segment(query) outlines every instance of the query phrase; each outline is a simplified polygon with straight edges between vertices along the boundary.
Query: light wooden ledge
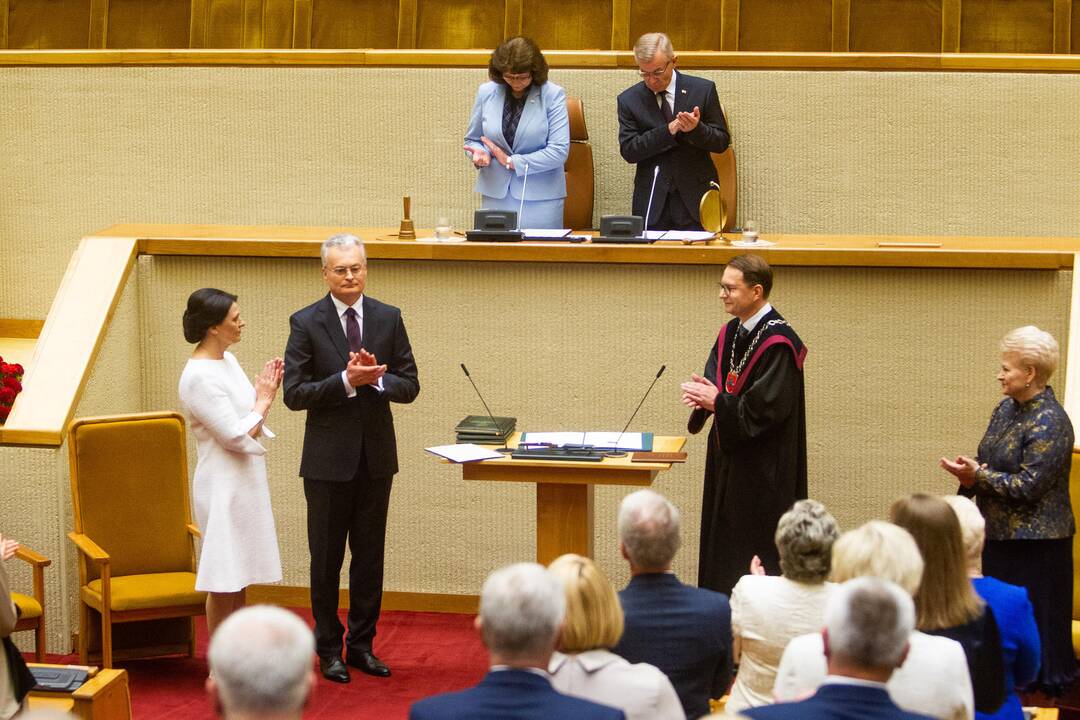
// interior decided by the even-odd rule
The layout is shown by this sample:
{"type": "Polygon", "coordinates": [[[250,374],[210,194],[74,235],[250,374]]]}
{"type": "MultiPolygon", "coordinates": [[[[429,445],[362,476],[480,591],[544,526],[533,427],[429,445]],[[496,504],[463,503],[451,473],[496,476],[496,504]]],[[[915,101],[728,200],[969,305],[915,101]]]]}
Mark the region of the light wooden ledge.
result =
{"type": "MultiPolygon", "coordinates": [[[[395,227],[376,228],[120,224],[84,238],[73,255],[39,337],[24,380],[24,387],[6,424],[0,427],[0,445],[60,446],[137,254],[285,258],[318,258],[320,241],[341,230],[355,233],[366,241],[368,257],[378,260],[414,261],[684,265],[721,265],[747,249],[716,240],[707,246],[660,242],[652,245],[615,245],[530,242],[516,243],[462,243],[436,244],[394,239],[395,227]]],[[[754,250],[778,266],[1072,270],[1080,247],[1079,237],[941,237],[822,235],[764,235],[775,245],[754,250]]],[[[1069,363],[1064,404],[1072,417],[1080,418],[1080,362],[1069,363]]],[[[1073,276],[1072,318],[1080,318],[1080,278],[1073,276]]],[[[1069,333],[1067,357],[1080,357],[1080,333],[1069,333]]]]}
{"type": "MultiPolygon", "coordinates": [[[[74,49],[70,50],[0,50],[0,66],[233,66],[473,68],[486,68],[491,50],[357,49],[353,50],[181,49],[148,49],[102,50],[74,49]]],[[[953,72],[1003,72],[1080,73],[1080,55],[1040,55],[974,54],[727,52],[679,52],[679,66],[688,69],[953,72]]],[[[569,69],[636,69],[636,64],[630,51],[555,51],[544,52],[551,67],[569,69]]]]}

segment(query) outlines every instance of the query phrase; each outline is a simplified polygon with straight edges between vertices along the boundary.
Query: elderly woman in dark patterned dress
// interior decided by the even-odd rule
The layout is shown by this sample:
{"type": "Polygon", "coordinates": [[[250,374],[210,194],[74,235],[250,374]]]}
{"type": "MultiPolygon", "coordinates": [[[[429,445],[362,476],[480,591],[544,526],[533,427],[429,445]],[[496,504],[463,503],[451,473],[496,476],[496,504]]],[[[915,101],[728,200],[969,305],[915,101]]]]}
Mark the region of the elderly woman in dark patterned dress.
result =
{"type": "Polygon", "coordinates": [[[1054,696],[1064,691],[1078,674],[1071,641],[1071,608],[1073,593],[1072,536],[1076,530],[1068,492],[1074,435],[1072,423],[1047,382],[1058,364],[1059,347],[1052,335],[1031,325],[1012,330],[1001,342],[1002,361],[998,379],[1006,396],[994,411],[975,458],[959,456],[952,460],[941,458],[940,465],[959,479],[962,495],[974,497],[986,521],[986,542],[983,554],[983,573],[1009,583],[1026,587],[1033,607],[1042,645],[1041,664],[1036,688],[1054,696]]]}

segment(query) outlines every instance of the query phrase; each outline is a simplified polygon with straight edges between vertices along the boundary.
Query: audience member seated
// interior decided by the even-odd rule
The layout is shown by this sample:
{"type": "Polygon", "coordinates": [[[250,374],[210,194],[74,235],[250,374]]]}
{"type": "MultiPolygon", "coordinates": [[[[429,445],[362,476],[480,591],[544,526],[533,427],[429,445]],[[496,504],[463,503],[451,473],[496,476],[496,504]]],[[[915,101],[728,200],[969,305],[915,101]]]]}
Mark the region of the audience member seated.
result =
{"type": "MultiPolygon", "coordinates": [[[[972,688],[964,650],[956,641],[916,631],[911,634],[907,658],[888,680],[887,687],[892,700],[903,709],[943,720],[972,720],[974,711],[972,688]]],[[[917,591],[923,574],[923,562],[915,541],[907,531],[895,525],[881,521],[872,521],[844,534],[832,545],[832,580],[842,582],[864,576],[877,577],[894,582],[911,595],[917,591]]],[[[774,698],[780,702],[797,700],[812,694],[825,679],[828,672],[821,633],[817,632],[793,639],[785,650],[779,666],[774,691],[774,698]]]]}
{"type": "Polygon", "coordinates": [[[727,597],[723,594],[682,584],[670,569],[680,542],[680,516],[678,510],[664,497],[650,490],[641,490],[624,497],[619,512],[620,551],[630,566],[631,582],[618,594],[625,617],[624,633],[614,652],[632,663],[650,663],[663,671],[673,684],[688,718],[699,718],[709,712],[709,698],[720,698],[729,688],[732,670],[731,616],[727,597]]]}
{"type": "Polygon", "coordinates": [[[566,613],[559,651],[553,654],[549,667],[554,687],[561,692],[623,709],[629,720],[685,720],[685,715],[677,694],[667,676],[654,666],[643,663],[633,665],[610,651],[622,635],[624,623],[623,613],[614,589],[608,579],[591,559],[574,554],[558,557],[548,568],[562,582],[566,595],[566,613]]]}
{"type": "Polygon", "coordinates": [[[12,558],[19,546],[18,542],[4,537],[0,534],[0,638],[2,642],[0,649],[0,719],[5,720],[16,715],[22,707],[23,701],[35,683],[21,655],[10,638],[18,619],[17,609],[11,598],[10,585],[4,563],[12,558]]]}
{"type": "Polygon", "coordinates": [[[799,500],[779,519],[774,538],[779,557],[782,576],[767,576],[756,561],[751,567],[752,573],[740,579],[732,591],[731,604],[735,659],[738,663],[738,672],[725,709],[731,713],[773,702],[772,691],[781,656],[790,639],[803,634],[821,631],[825,605],[834,585],[825,581],[829,573],[832,546],[839,533],[837,523],[821,503],[814,500],[799,500]]]}
{"type": "Polygon", "coordinates": [[[207,656],[211,674],[206,683],[206,689],[218,715],[229,720],[299,720],[315,680],[311,659],[314,652],[314,638],[309,627],[293,613],[278,607],[258,605],[243,608],[229,615],[218,627],[211,640],[207,656]]]}
{"type": "Polygon", "coordinates": [[[414,704],[408,716],[413,720],[539,720],[549,718],[573,718],[585,720],[615,720],[626,716],[621,710],[559,693],[552,686],[547,670],[558,640],[566,609],[565,593],[557,578],[541,566],[533,563],[520,563],[497,570],[488,577],[483,587],[476,626],[490,654],[491,670],[477,686],[466,690],[429,697],[414,704]]]}
{"type": "Polygon", "coordinates": [[[917,627],[924,632],[957,640],[964,647],[973,687],[976,712],[995,713],[1005,700],[1005,673],[1000,633],[993,613],[975,591],[967,575],[965,557],[959,523],[951,507],[939,497],[922,494],[915,494],[894,502],[890,510],[890,520],[909,531],[915,539],[924,560],[923,580],[914,598],[917,615],[917,627]]]}
{"type": "Polygon", "coordinates": [[[797,718],[804,720],[829,719],[913,719],[926,717],[901,709],[890,697],[886,685],[894,670],[903,664],[914,625],[915,611],[911,596],[887,580],[866,577],[851,580],[838,587],[826,606],[825,625],[822,635],[829,674],[813,696],[801,701],[754,708],[744,711],[744,716],[763,720],[797,718]]]}
{"type": "Polygon", "coordinates": [[[994,714],[977,713],[977,717],[982,719],[1023,720],[1024,716],[1020,700],[1014,689],[1025,687],[1036,679],[1040,663],[1041,645],[1032,605],[1029,600],[1026,588],[1010,584],[982,575],[982,554],[985,541],[985,520],[975,503],[966,497],[954,495],[942,498],[953,508],[960,523],[968,573],[978,594],[992,610],[1000,630],[1004,661],[1006,698],[1000,709],[994,714]]]}

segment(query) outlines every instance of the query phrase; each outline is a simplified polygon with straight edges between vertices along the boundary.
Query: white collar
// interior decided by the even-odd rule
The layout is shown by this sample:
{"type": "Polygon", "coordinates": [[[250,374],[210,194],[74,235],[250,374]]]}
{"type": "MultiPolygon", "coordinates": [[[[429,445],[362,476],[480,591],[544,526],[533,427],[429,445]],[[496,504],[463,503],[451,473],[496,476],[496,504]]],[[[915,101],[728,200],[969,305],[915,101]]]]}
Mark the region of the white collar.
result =
{"type": "Polygon", "coordinates": [[[888,689],[885,683],[846,676],[828,674],[822,684],[844,685],[877,688],[884,690],[888,689]]]}
{"type": "Polygon", "coordinates": [[[673,69],[671,79],[668,85],[664,90],[660,91],[661,92],[669,93],[674,99],[677,81],[677,71],[673,69]]]}
{"type": "Polygon", "coordinates": [[[597,670],[621,659],[620,657],[606,649],[599,648],[572,654],[565,654],[561,652],[553,653],[549,666],[550,673],[555,673],[562,665],[571,660],[576,660],[586,672],[591,674],[597,670]]]}
{"type": "Polygon", "coordinates": [[[743,329],[747,332],[752,332],[764,316],[771,312],[773,308],[770,303],[766,302],[765,305],[748,320],[740,325],[741,329],[743,329]]]}
{"type": "Polygon", "coordinates": [[[363,316],[362,304],[363,302],[363,294],[359,297],[353,305],[347,305],[332,294],[330,296],[340,319],[349,307],[352,307],[356,312],[359,317],[363,316]]]}

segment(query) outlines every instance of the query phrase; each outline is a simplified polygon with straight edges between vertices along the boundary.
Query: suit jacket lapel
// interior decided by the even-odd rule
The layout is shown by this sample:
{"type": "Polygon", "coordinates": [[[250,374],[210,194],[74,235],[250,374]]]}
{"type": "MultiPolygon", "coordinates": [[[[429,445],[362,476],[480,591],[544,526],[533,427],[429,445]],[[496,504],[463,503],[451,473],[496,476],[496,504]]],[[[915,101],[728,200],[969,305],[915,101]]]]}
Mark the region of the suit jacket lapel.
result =
{"type": "Polygon", "coordinates": [[[527,128],[538,120],[540,113],[543,111],[541,97],[541,88],[535,85],[530,87],[515,136],[514,148],[511,148],[512,151],[521,146],[524,138],[527,134],[527,128]]]}
{"type": "Polygon", "coordinates": [[[492,97],[494,101],[490,103],[489,107],[491,115],[490,118],[491,123],[489,127],[485,127],[485,131],[490,130],[489,139],[502,148],[509,150],[502,128],[502,120],[505,102],[509,91],[505,86],[500,85],[495,93],[492,97]]]}
{"type": "MultiPolygon", "coordinates": [[[[348,343],[342,327],[341,322],[330,294],[327,294],[321,307],[322,313],[322,322],[331,340],[338,351],[342,358],[343,362],[348,363],[349,351],[348,343]]],[[[367,314],[365,311],[365,319],[367,314]]]]}
{"type": "Polygon", "coordinates": [[[678,73],[676,81],[676,85],[674,97],[674,115],[684,111],[688,112],[692,110],[692,106],[688,106],[689,97],[688,96],[688,89],[685,75],[678,73]]]}

